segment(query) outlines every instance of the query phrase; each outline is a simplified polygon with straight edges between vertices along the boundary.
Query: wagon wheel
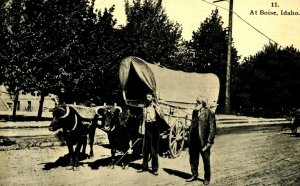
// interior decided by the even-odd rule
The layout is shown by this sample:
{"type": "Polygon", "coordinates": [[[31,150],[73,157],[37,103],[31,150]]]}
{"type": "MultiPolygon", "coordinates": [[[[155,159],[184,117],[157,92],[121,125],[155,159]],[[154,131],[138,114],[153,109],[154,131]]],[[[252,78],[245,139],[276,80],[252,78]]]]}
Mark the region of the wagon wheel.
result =
{"type": "Polygon", "coordinates": [[[173,158],[178,157],[182,150],[184,146],[185,136],[185,134],[184,121],[180,119],[177,119],[171,127],[169,135],[169,147],[170,153],[173,158]]]}

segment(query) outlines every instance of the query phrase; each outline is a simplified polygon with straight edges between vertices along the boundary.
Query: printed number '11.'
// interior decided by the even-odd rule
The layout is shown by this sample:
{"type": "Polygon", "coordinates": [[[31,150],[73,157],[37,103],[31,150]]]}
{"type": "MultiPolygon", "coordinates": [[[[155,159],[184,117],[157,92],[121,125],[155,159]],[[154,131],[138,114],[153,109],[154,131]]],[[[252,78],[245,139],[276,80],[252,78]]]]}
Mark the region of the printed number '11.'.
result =
{"type": "Polygon", "coordinates": [[[277,2],[272,2],[271,5],[271,7],[278,7],[278,6],[277,2]]]}

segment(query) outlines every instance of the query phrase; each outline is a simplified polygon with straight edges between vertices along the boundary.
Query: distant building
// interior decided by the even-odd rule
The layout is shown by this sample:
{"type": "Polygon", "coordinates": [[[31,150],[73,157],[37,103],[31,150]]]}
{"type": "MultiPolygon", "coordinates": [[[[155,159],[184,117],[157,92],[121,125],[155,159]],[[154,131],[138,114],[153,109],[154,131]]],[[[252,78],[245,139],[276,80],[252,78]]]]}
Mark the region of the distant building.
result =
{"type": "MultiPolygon", "coordinates": [[[[31,94],[21,94],[20,92],[19,99],[17,106],[17,111],[26,112],[37,112],[39,107],[40,97],[37,93],[31,94]]],[[[13,101],[11,96],[4,85],[0,85],[0,111],[8,111],[13,109],[13,101]]],[[[57,96],[51,94],[47,96],[46,96],[44,101],[43,108],[44,111],[51,109],[49,108],[54,108],[57,102],[57,96]]]]}
{"type": "Polygon", "coordinates": [[[12,103],[12,102],[11,98],[4,85],[0,85],[0,111],[6,111],[10,110],[12,103]]]}

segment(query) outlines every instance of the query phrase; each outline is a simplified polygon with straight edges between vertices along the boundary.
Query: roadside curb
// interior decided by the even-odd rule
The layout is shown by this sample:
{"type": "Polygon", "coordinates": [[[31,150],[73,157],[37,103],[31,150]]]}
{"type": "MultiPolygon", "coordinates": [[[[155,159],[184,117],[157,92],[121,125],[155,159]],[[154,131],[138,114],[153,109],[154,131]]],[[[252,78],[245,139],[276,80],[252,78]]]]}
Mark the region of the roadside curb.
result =
{"type": "MultiPolygon", "coordinates": [[[[15,137],[27,137],[32,136],[36,137],[38,136],[53,135],[54,133],[50,131],[48,131],[48,127],[50,123],[49,121],[43,121],[37,122],[35,121],[31,122],[25,121],[27,122],[0,122],[0,136],[15,137]],[[37,130],[40,132],[35,132],[35,130],[37,130]],[[20,130],[17,132],[18,128],[20,130]]],[[[245,131],[252,130],[260,130],[265,128],[276,127],[281,128],[285,125],[287,125],[291,122],[287,121],[276,121],[269,122],[263,121],[259,122],[235,123],[227,123],[225,124],[221,122],[217,121],[217,133],[218,135],[245,131]]]]}
{"type": "Polygon", "coordinates": [[[247,124],[241,125],[232,125],[226,126],[226,124],[221,124],[217,126],[217,134],[221,134],[236,133],[246,131],[256,130],[260,130],[272,128],[283,128],[284,126],[290,124],[286,122],[279,122],[281,123],[277,123],[259,124],[255,124],[245,125],[247,124]]]}

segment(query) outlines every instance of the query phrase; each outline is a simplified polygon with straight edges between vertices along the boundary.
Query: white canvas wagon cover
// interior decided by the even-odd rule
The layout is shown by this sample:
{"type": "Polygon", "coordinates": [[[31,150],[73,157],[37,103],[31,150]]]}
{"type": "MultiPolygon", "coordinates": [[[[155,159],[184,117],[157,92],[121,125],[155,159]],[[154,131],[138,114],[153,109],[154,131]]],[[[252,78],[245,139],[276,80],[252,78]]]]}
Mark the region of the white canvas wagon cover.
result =
{"type": "Polygon", "coordinates": [[[218,77],[214,74],[210,73],[205,73],[201,74],[197,73],[189,73],[181,71],[167,69],[154,64],[147,63],[143,59],[136,57],[130,56],[122,60],[119,70],[119,76],[121,85],[123,92],[124,99],[128,105],[141,106],[144,102],[146,93],[151,92],[155,93],[159,103],[164,103],[185,108],[193,108],[197,96],[200,95],[207,97],[210,105],[216,105],[218,100],[219,90],[220,85],[218,77]]]}

